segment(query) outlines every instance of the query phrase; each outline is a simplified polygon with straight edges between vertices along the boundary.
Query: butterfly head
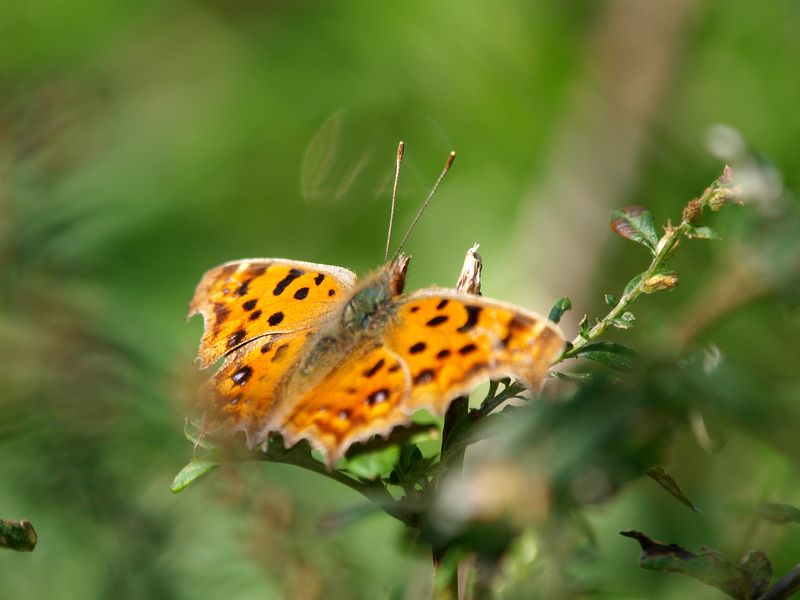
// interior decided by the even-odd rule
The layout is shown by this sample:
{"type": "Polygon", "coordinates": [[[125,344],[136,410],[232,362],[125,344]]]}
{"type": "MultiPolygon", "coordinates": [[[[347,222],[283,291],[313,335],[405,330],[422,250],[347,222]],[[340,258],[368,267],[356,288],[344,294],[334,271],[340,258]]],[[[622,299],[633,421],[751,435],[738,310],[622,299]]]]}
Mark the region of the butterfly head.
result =
{"type": "Polygon", "coordinates": [[[366,328],[371,323],[386,313],[382,309],[388,305],[392,299],[403,292],[407,268],[410,257],[400,253],[398,256],[367,280],[353,295],[345,306],[342,315],[342,323],[348,330],[357,330],[366,328]]]}

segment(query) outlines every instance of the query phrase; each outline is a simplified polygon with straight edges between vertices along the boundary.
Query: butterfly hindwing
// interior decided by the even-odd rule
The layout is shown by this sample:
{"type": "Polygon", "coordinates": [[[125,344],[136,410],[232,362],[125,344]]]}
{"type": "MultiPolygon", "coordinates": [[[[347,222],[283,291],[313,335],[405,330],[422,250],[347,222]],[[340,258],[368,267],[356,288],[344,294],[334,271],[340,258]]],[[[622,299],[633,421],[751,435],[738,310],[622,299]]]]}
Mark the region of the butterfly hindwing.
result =
{"type": "Polygon", "coordinates": [[[198,355],[202,368],[207,367],[223,356],[251,340],[267,334],[283,334],[318,326],[328,318],[357,282],[356,274],[340,267],[280,259],[246,259],[226,263],[207,272],[200,281],[190,305],[189,316],[200,313],[204,316],[204,332],[198,355]]]}
{"type": "Polygon", "coordinates": [[[201,392],[201,402],[205,411],[205,424],[212,431],[226,429],[233,432],[245,431],[249,447],[260,443],[270,430],[274,408],[279,399],[281,385],[294,366],[306,347],[310,332],[303,331],[287,334],[268,334],[246,343],[228,355],[224,363],[213,377],[207,381],[201,392]]]}
{"type": "Polygon", "coordinates": [[[394,427],[410,424],[412,413],[424,408],[438,415],[443,415],[453,398],[470,392],[475,385],[489,378],[513,376],[533,386],[540,381],[563,348],[564,340],[560,330],[549,320],[513,306],[448,290],[430,289],[393,300],[395,315],[378,339],[368,336],[317,383],[302,391],[277,424],[289,445],[306,438],[313,447],[321,451],[330,467],[355,443],[377,435],[387,435],[394,427]]]}
{"type": "Polygon", "coordinates": [[[429,289],[420,291],[399,299],[396,319],[385,335],[385,345],[403,359],[409,368],[412,386],[410,395],[402,408],[409,414],[423,407],[438,415],[443,415],[453,398],[467,393],[480,382],[505,376],[516,378],[533,387],[544,378],[549,368],[564,347],[564,338],[557,326],[547,319],[509,304],[447,290],[429,289]]]}

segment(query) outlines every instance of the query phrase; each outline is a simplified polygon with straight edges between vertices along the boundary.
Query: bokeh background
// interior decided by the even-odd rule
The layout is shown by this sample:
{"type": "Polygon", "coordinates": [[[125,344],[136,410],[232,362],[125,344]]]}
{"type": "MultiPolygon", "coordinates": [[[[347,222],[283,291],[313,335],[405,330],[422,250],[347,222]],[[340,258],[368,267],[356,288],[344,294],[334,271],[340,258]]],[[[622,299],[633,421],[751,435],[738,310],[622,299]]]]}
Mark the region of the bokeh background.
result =
{"type": "MultiPolygon", "coordinates": [[[[454,284],[466,249],[478,240],[485,261],[484,293],[546,313],[554,299],[568,294],[575,308],[563,325],[571,336],[578,318],[603,312],[603,292],[616,292],[647,263],[646,253],[612,235],[606,223],[612,207],[646,203],[659,223],[678,218],[683,204],[717,176],[726,160],[760,166],[760,196],[791,203],[800,185],[800,8],[793,0],[545,1],[456,2],[224,2],[216,0],[157,2],[31,0],[0,3],[0,518],[32,520],[41,538],[33,554],[0,553],[0,596],[14,598],[417,598],[427,593],[431,558],[408,547],[401,526],[380,514],[334,531],[319,526],[327,512],[359,504],[356,494],[305,472],[279,465],[249,464],[226,468],[177,496],[169,493],[170,480],[192,455],[181,431],[203,377],[193,364],[201,321],[183,322],[188,301],[203,271],[226,260],[260,255],[343,265],[363,274],[381,264],[396,143],[408,144],[399,193],[398,234],[408,224],[452,148],[460,153],[453,170],[407,245],[413,257],[408,288],[454,284]]],[[[592,579],[593,597],[679,598],[716,596],[693,580],[639,570],[636,545],[616,533],[631,528],[693,548],[708,543],[735,557],[753,545],[768,552],[780,573],[800,561],[800,530],[756,522],[745,507],[768,500],[800,504],[797,476],[799,421],[784,417],[759,437],[744,429],[727,428],[723,450],[705,454],[687,430],[676,438],[670,468],[705,514],[693,515],[646,479],[631,484],[587,515],[596,528],[598,552],[579,576],[592,579]]],[[[782,415],[798,402],[800,319],[793,301],[764,299],[705,334],[726,356],[750,368],[764,389],[758,409],[782,415]]],[[[630,345],[645,350],[690,320],[718,258],[736,245],[736,211],[719,219],[723,242],[689,244],[675,261],[683,280],[677,291],[640,303],[637,328],[623,336],[630,345]]]]}

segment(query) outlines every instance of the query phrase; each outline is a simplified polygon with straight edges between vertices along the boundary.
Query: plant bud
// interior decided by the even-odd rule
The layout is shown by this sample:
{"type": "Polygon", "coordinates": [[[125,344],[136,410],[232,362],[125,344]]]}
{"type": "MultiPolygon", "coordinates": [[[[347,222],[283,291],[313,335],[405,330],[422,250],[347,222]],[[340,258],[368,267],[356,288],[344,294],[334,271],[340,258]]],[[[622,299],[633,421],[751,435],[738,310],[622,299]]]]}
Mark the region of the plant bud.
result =
{"type": "Polygon", "coordinates": [[[666,272],[662,273],[658,273],[653,275],[642,284],[642,291],[649,294],[660,291],[672,289],[677,286],[679,281],[677,273],[673,272],[666,272]]]}
{"type": "Polygon", "coordinates": [[[702,211],[702,205],[700,201],[696,199],[689,202],[685,207],[683,211],[683,220],[690,223],[694,223],[698,221],[701,215],[702,211]]]}

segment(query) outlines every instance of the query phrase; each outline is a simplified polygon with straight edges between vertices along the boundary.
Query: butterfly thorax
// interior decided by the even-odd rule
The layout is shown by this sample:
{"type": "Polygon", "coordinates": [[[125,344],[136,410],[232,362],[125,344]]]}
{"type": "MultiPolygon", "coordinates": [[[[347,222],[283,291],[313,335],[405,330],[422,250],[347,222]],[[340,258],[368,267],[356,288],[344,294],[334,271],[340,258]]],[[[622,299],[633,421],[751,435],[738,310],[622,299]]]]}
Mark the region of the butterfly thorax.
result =
{"type": "Polygon", "coordinates": [[[383,322],[391,308],[391,300],[402,293],[404,286],[408,257],[401,256],[367,279],[346,303],[342,311],[340,322],[341,328],[356,335],[370,329],[373,324],[383,322]]]}
{"type": "Polygon", "coordinates": [[[395,313],[395,305],[392,300],[402,294],[409,257],[401,255],[364,281],[343,305],[339,314],[320,330],[315,339],[310,341],[310,350],[287,382],[287,389],[302,380],[308,381],[322,378],[336,365],[340,363],[343,356],[349,355],[357,348],[367,351],[381,343],[380,336],[395,313]]]}

